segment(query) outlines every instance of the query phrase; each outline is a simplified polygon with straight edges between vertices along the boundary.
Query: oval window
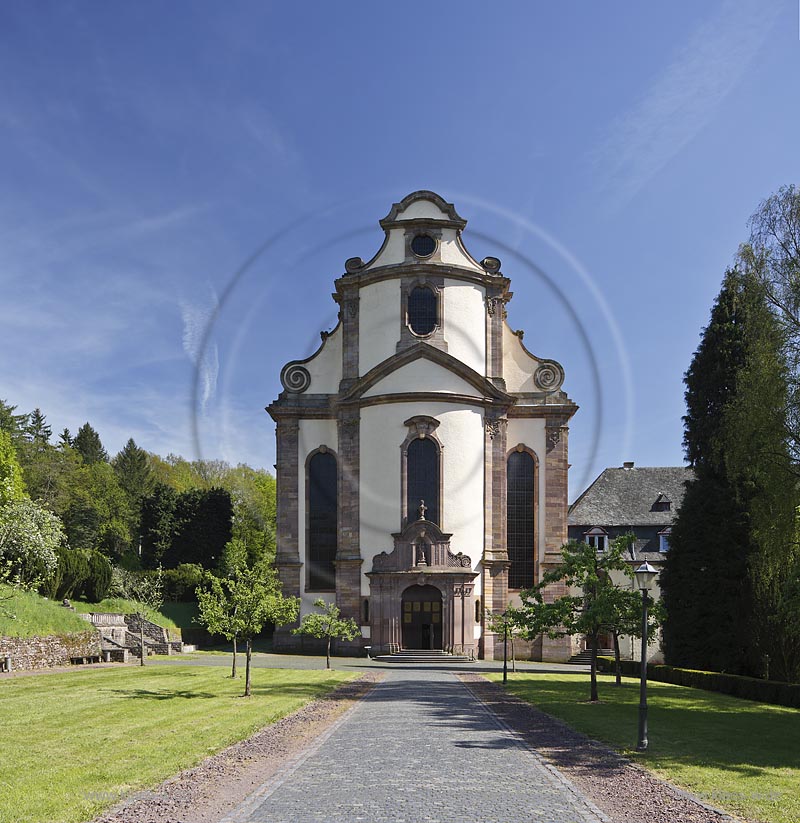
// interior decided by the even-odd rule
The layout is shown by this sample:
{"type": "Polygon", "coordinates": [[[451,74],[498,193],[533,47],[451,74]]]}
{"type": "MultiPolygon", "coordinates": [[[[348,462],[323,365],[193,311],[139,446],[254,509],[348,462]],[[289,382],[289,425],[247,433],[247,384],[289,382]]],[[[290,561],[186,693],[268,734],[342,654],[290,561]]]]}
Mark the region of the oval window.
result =
{"type": "Polygon", "coordinates": [[[407,313],[409,326],[414,334],[421,336],[426,336],[432,333],[438,324],[438,302],[436,294],[428,287],[416,286],[410,293],[408,299],[408,309],[407,313]]]}

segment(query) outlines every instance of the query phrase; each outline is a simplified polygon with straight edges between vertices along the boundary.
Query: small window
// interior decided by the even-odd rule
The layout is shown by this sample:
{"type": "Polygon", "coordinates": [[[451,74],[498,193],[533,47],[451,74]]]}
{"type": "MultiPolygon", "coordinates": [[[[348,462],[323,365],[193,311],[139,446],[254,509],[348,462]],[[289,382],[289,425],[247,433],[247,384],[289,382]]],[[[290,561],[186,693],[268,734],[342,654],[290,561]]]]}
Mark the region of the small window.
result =
{"type": "Polygon", "coordinates": [[[432,255],[436,247],[436,241],[430,235],[424,234],[419,234],[414,237],[411,242],[411,249],[414,254],[419,257],[428,257],[432,255]]]}
{"type": "Polygon", "coordinates": [[[606,551],[608,535],[602,528],[594,527],[584,534],[584,542],[598,551],[606,551]]]}
{"type": "Polygon", "coordinates": [[[671,528],[667,528],[659,532],[659,550],[661,553],[665,553],[669,551],[670,545],[671,528]]]}
{"type": "Polygon", "coordinates": [[[409,293],[407,314],[409,327],[415,335],[422,336],[430,335],[435,329],[438,324],[438,302],[436,294],[429,288],[422,286],[417,286],[409,293]]]}
{"type": "Polygon", "coordinates": [[[439,525],[440,463],[438,445],[429,438],[416,438],[409,444],[407,452],[407,515],[409,523],[423,518],[439,525]]]}

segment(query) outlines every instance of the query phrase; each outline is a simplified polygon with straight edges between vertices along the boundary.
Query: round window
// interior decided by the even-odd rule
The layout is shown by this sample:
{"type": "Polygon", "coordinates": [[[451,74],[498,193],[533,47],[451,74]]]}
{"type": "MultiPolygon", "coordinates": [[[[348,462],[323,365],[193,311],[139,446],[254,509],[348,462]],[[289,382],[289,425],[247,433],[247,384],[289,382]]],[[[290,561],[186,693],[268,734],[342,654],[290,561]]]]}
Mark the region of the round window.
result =
{"type": "Polygon", "coordinates": [[[411,248],[414,254],[419,257],[429,257],[434,251],[436,247],[436,241],[429,235],[425,234],[415,235],[411,242],[411,248]]]}

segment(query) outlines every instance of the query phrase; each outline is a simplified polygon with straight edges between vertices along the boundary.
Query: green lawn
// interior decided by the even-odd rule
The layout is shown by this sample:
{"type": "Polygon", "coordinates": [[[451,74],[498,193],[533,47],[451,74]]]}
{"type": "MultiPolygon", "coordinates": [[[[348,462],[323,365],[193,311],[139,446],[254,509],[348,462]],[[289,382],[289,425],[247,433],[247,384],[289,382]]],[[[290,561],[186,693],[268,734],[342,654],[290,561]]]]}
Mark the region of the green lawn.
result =
{"type": "MultiPolygon", "coordinates": [[[[591,737],[609,744],[676,785],[686,788],[713,805],[764,823],[796,823],[800,818],[800,710],[757,703],[719,694],[657,682],[648,682],[649,749],[645,754],[635,752],[638,723],[638,681],[624,678],[622,688],[614,687],[612,677],[600,677],[600,704],[590,704],[588,675],[519,674],[510,675],[508,690],[591,737]]],[[[489,675],[495,681],[503,679],[501,675],[489,675]]]]}
{"type": "Polygon", "coordinates": [[[93,626],[73,612],[56,603],[31,592],[23,592],[0,584],[0,636],[25,637],[52,635],[59,635],[90,630],[93,626]]]}
{"type": "Polygon", "coordinates": [[[276,720],[355,675],[338,672],[253,669],[253,697],[242,699],[243,681],[227,679],[225,667],[151,667],[92,670],[0,680],[0,698],[4,743],[0,750],[0,823],[67,823],[86,820],[124,796],[151,786],[276,720]]]}
{"type": "MultiPolygon", "coordinates": [[[[98,603],[90,603],[78,600],[70,601],[77,612],[117,613],[129,614],[137,612],[137,606],[133,602],[120,598],[107,598],[98,603]]],[[[155,611],[147,608],[144,613],[149,620],[168,629],[177,635],[180,627],[173,617],[166,615],[163,610],[155,611]]]]}

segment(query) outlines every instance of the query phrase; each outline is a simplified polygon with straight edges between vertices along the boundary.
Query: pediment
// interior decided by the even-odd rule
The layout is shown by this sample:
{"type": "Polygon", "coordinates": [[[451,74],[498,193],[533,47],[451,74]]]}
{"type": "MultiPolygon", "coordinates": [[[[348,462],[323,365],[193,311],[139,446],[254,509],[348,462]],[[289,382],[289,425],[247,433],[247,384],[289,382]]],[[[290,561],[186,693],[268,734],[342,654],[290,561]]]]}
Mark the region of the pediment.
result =
{"type": "Polygon", "coordinates": [[[429,380],[435,381],[430,385],[412,386],[404,390],[425,391],[444,393],[455,392],[456,387],[463,387],[463,393],[484,398],[488,398],[511,405],[515,402],[515,398],[499,389],[482,375],[451,355],[425,343],[419,343],[388,358],[373,368],[358,381],[341,400],[348,401],[383,392],[378,385],[385,381],[385,388],[390,388],[392,393],[400,393],[404,375],[399,372],[420,361],[435,367],[427,369],[416,368],[407,372],[408,382],[413,385],[413,378],[424,377],[426,385],[429,380]],[[447,382],[443,390],[442,383],[435,384],[437,372],[440,377],[447,376],[447,382]],[[389,381],[394,374],[398,379],[389,381]]]}

